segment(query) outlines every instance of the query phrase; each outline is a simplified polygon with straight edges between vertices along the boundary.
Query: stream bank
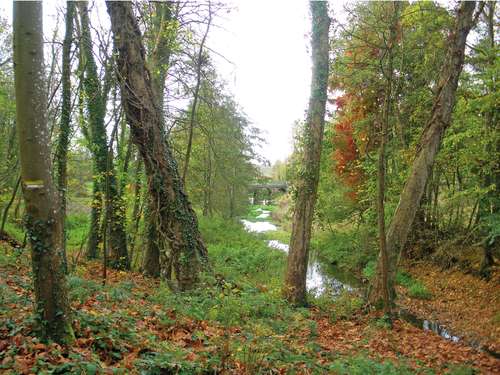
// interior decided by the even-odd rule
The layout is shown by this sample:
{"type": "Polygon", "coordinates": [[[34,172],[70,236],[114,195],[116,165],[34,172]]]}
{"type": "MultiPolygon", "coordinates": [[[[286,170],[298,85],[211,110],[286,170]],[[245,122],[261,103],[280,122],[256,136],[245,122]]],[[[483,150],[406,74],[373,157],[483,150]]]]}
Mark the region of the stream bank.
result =
{"type": "MultiPolygon", "coordinates": [[[[442,314],[436,315],[436,311],[444,310],[442,305],[440,309],[422,309],[426,305],[432,306],[428,300],[418,300],[409,297],[407,292],[404,288],[398,287],[398,293],[401,297],[401,305],[398,309],[398,317],[425,331],[432,331],[444,339],[453,343],[462,342],[475,349],[483,351],[496,358],[500,358],[499,338],[500,326],[500,313],[493,308],[493,317],[488,314],[493,322],[493,331],[491,324],[486,324],[490,331],[488,332],[483,331],[483,326],[477,328],[477,322],[473,316],[468,325],[458,325],[459,329],[450,327],[455,326],[455,318],[444,319],[442,314]],[[414,306],[416,302],[421,308],[415,311],[414,306]]],[[[310,253],[306,282],[307,290],[316,297],[328,295],[334,299],[345,292],[363,295],[364,284],[352,274],[341,269],[336,266],[324,261],[314,251],[310,253]]],[[[271,233],[278,230],[279,226],[272,222],[270,210],[259,208],[255,218],[259,221],[241,220],[247,231],[258,233],[267,233],[268,237],[272,237],[271,233]]],[[[267,241],[269,247],[288,253],[289,245],[276,239],[271,239],[267,241]]],[[[498,307],[500,302],[498,299],[500,294],[494,292],[499,290],[494,288],[486,303],[498,307]]],[[[484,307],[485,301],[478,301],[479,305],[474,306],[467,306],[467,311],[477,311],[477,306],[484,307]]],[[[440,293],[432,288],[433,299],[440,293]]],[[[414,272],[417,276],[421,272],[414,272]]],[[[459,314],[456,318],[460,318],[459,314]]]]}

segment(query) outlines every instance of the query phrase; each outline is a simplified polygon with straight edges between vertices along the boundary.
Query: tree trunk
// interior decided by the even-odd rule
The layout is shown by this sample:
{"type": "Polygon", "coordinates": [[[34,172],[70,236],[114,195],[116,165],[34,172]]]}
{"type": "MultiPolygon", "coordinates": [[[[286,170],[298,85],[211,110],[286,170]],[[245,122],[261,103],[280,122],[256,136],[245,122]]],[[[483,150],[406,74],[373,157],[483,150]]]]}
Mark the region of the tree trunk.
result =
{"type": "MultiPolygon", "coordinates": [[[[193,288],[198,280],[199,272],[204,264],[208,266],[208,254],[199,232],[197,218],[185,193],[176,162],[162,126],[161,112],[155,100],[150,77],[145,61],[145,52],[142,40],[142,36],[130,3],[117,1],[108,1],[106,5],[110,16],[115,45],[123,105],[131,130],[132,138],[143,158],[148,181],[148,188],[152,199],[153,213],[157,217],[160,240],[168,243],[171,249],[173,270],[177,281],[177,287],[182,290],[193,288]]],[[[168,261],[167,264],[161,264],[162,277],[169,272],[168,261]]]]}
{"type": "Polygon", "coordinates": [[[26,227],[31,246],[35,301],[35,311],[38,317],[43,338],[51,339],[60,343],[69,343],[74,340],[62,258],[63,244],[63,231],[57,193],[53,185],[50,169],[51,159],[46,109],[47,101],[44,82],[43,27],[42,2],[14,2],[13,6],[15,91],[16,95],[16,122],[20,151],[22,188],[26,206],[26,227]]]}
{"type": "Polygon", "coordinates": [[[63,258],[65,271],[67,271],[66,240],[66,211],[67,201],[66,197],[67,187],[67,156],[70,139],[71,125],[71,50],[75,2],[67,2],[66,21],[65,25],[66,29],[63,43],[62,60],[62,93],[61,116],[59,134],[56,152],[57,158],[57,185],[59,193],[61,208],[61,215],[63,230],[63,258]]]}
{"type": "Polygon", "coordinates": [[[304,151],[302,165],[303,171],[298,177],[296,183],[297,195],[294,209],[292,230],[284,290],[286,298],[293,304],[302,305],[306,304],[306,276],[308,261],[312,222],[317,193],[322,142],[324,129],[326,105],[329,61],[329,31],[330,21],[326,2],[311,1],[310,6],[312,17],[312,75],[311,90],[307,114],[304,151]]]}
{"type": "Polygon", "coordinates": [[[386,145],[387,141],[392,102],[393,66],[393,49],[397,37],[396,32],[398,23],[399,11],[399,3],[395,1],[391,3],[393,7],[390,29],[390,36],[387,45],[387,69],[384,69],[382,64],[382,72],[386,80],[386,87],[380,140],[378,166],[378,185],[377,208],[377,217],[379,236],[379,256],[381,267],[377,270],[381,273],[375,277],[382,284],[377,288],[382,291],[380,299],[383,303],[385,313],[390,315],[391,311],[391,302],[390,291],[388,283],[388,257],[386,243],[385,218],[385,190],[386,168],[386,145]]]}
{"type": "MultiPolygon", "coordinates": [[[[127,269],[131,266],[128,257],[125,224],[125,208],[122,196],[120,194],[113,161],[113,154],[112,150],[108,152],[107,137],[105,124],[106,108],[106,89],[101,86],[97,71],[97,66],[93,54],[88,7],[87,2],[78,2],[81,19],[81,29],[82,35],[81,48],[85,61],[85,72],[83,86],[86,93],[86,99],[88,112],[91,144],[90,148],[95,160],[95,167],[98,174],[98,181],[93,182],[98,185],[98,190],[103,191],[104,181],[106,181],[107,190],[106,194],[109,194],[109,200],[106,196],[107,208],[107,216],[109,220],[105,225],[109,225],[109,243],[105,244],[109,247],[109,263],[111,267],[118,269],[127,269]]],[[[91,226],[93,222],[96,218],[92,218],[91,226]]],[[[91,232],[96,231],[95,227],[91,232]]]]}
{"type": "MultiPolygon", "coordinates": [[[[430,118],[424,129],[418,149],[407,180],[400,197],[399,202],[387,233],[386,243],[388,256],[388,284],[391,292],[391,296],[395,296],[394,283],[399,258],[405,244],[412,225],[430,172],[440,145],[444,132],[449,125],[455,101],[455,96],[459,77],[463,67],[466,38],[473,24],[473,14],[475,6],[475,1],[460,3],[453,32],[449,36],[449,46],[446,61],[441,71],[436,95],[430,118]]],[[[375,304],[383,292],[381,288],[382,282],[376,277],[368,299],[375,304]]],[[[380,270],[384,267],[380,258],[377,265],[377,275],[381,274],[380,270]]]]}
{"type": "Polygon", "coordinates": [[[130,242],[129,246],[130,252],[130,258],[132,269],[134,265],[134,255],[137,233],[138,235],[139,224],[142,212],[141,196],[142,186],[142,161],[138,155],[137,155],[135,159],[134,188],[134,197],[132,213],[131,217],[130,230],[130,242]]]}
{"type": "MultiPolygon", "coordinates": [[[[151,83],[157,107],[160,112],[160,120],[163,128],[164,124],[164,115],[163,111],[165,82],[170,61],[172,38],[174,37],[173,33],[167,32],[169,23],[173,18],[173,3],[165,2],[154,2],[155,12],[151,25],[151,28],[155,44],[150,47],[150,52],[149,57],[146,63],[151,73],[151,83]]],[[[165,256],[170,256],[170,251],[168,247],[168,243],[164,241],[160,243],[158,223],[155,214],[154,203],[151,201],[152,197],[148,195],[145,213],[145,222],[146,244],[143,262],[143,270],[146,275],[153,277],[160,277],[160,252],[165,256]],[[160,247],[165,247],[161,251],[160,247]]],[[[165,272],[165,276],[170,275],[170,270],[165,272]]]]}
{"type": "Polygon", "coordinates": [[[93,172],[93,184],[92,199],[90,217],[90,225],[87,246],[86,254],[87,258],[92,259],[96,259],[98,255],[98,248],[101,241],[101,232],[100,228],[102,209],[103,201],[103,197],[101,189],[101,185],[97,176],[98,172],[94,161],[93,172]]]}
{"type": "MultiPolygon", "coordinates": [[[[145,275],[152,277],[160,277],[160,250],[161,246],[159,242],[160,238],[159,237],[157,222],[156,221],[157,215],[155,215],[155,206],[150,196],[148,198],[145,213],[145,225],[146,247],[143,263],[143,271],[145,275]]],[[[167,248],[163,249],[163,251],[168,256],[170,255],[167,248]]]]}

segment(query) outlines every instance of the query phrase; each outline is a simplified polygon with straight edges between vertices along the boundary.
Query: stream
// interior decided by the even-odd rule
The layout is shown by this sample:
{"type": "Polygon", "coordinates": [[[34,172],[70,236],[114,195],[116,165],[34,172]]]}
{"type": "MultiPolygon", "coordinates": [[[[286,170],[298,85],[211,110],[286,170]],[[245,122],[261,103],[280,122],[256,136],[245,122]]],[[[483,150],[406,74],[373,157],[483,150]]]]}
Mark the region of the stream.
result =
{"type": "MultiPolygon", "coordinates": [[[[363,287],[361,282],[350,273],[344,271],[326,262],[320,260],[314,251],[310,255],[307,272],[306,285],[308,291],[315,296],[327,294],[334,298],[345,292],[362,292],[363,287]]],[[[461,337],[453,333],[448,329],[437,321],[422,319],[419,318],[407,310],[400,310],[398,315],[402,319],[426,331],[431,331],[452,342],[459,342],[461,337]]],[[[271,212],[260,208],[256,209],[261,213],[257,216],[258,221],[241,220],[246,230],[250,232],[259,233],[271,232],[278,230],[278,226],[269,221],[271,212]]],[[[268,240],[267,243],[270,248],[279,250],[288,253],[290,246],[277,240],[268,240]]],[[[483,350],[495,357],[499,358],[499,353],[494,353],[473,343],[467,343],[476,349],[483,350]]]]}

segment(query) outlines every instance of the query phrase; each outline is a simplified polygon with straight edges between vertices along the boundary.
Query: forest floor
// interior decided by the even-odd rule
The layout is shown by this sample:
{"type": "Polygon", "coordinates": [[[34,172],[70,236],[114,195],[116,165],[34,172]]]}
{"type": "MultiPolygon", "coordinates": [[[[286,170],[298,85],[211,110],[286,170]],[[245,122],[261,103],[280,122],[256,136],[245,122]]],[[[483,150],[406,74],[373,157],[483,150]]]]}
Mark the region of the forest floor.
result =
{"type": "MultiPolygon", "coordinates": [[[[38,373],[75,374],[116,373],[166,374],[227,373],[243,374],[274,373],[320,374],[325,373],[348,374],[410,374],[415,373],[500,374],[500,360],[472,348],[463,341],[455,343],[401,320],[394,320],[392,330],[376,312],[366,313],[357,297],[345,294],[337,300],[313,299],[311,308],[293,308],[281,299],[281,286],[285,254],[269,249],[261,238],[243,231],[240,225],[213,220],[202,225],[216,275],[203,277],[201,289],[190,293],[174,294],[161,283],[135,272],[110,271],[104,287],[101,278],[101,265],[97,262],[84,262],[75,267],[68,279],[74,316],[75,344],[67,349],[53,343],[42,343],[37,340],[33,315],[31,277],[28,254],[13,250],[9,243],[0,242],[0,373],[34,374],[38,373]]],[[[493,349],[498,346],[498,283],[485,283],[470,276],[446,272],[422,264],[411,267],[411,271],[425,283],[432,295],[431,299],[420,300],[404,296],[401,302],[424,315],[434,314],[442,321],[449,321],[459,329],[489,338],[493,349]]]]}
{"type": "Polygon", "coordinates": [[[412,276],[419,279],[430,293],[430,297],[426,299],[411,298],[404,287],[399,289],[399,305],[410,311],[421,319],[428,319],[439,322],[472,346],[481,346],[500,355],[500,271],[498,267],[494,268],[490,280],[486,281],[470,274],[465,274],[461,271],[456,269],[443,270],[442,268],[427,261],[404,265],[412,276]]]}

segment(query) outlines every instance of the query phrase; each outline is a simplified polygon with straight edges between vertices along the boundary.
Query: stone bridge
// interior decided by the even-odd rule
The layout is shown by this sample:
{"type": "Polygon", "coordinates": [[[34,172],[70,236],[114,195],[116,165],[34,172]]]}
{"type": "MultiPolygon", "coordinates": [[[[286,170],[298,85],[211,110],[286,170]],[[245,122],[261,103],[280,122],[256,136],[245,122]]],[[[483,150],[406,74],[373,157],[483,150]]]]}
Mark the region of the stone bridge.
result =
{"type": "Polygon", "coordinates": [[[251,192],[255,192],[258,190],[266,190],[270,193],[281,192],[287,192],[289,187],[287,183],[285,182],[281,182],[277,181],[279,182],[261,183],[252,184],[248,187],[251,192]]]}

